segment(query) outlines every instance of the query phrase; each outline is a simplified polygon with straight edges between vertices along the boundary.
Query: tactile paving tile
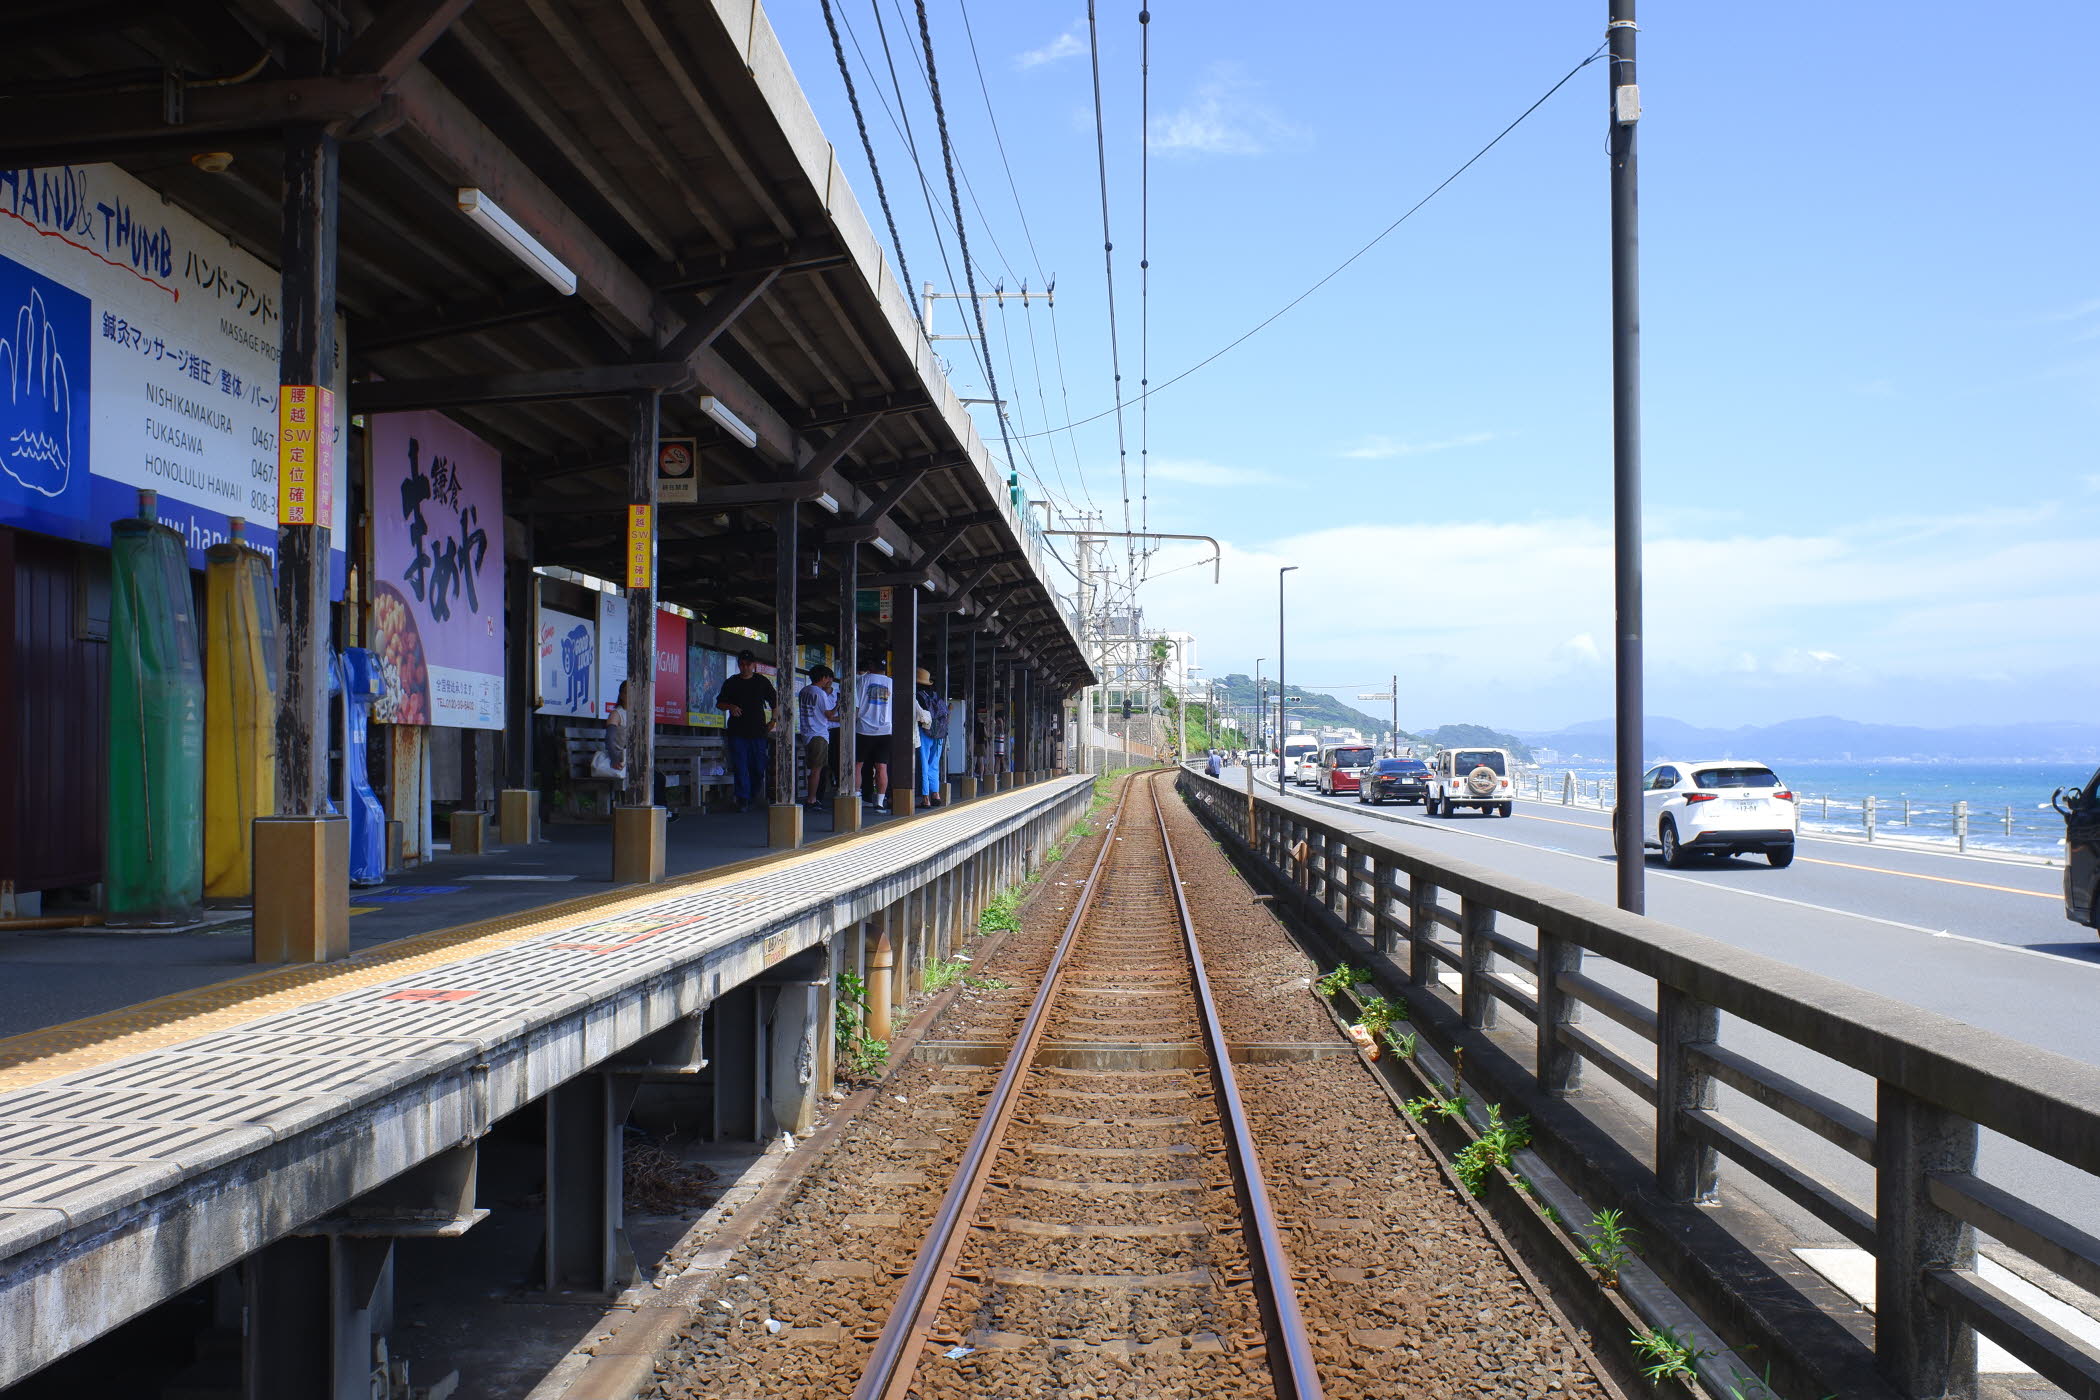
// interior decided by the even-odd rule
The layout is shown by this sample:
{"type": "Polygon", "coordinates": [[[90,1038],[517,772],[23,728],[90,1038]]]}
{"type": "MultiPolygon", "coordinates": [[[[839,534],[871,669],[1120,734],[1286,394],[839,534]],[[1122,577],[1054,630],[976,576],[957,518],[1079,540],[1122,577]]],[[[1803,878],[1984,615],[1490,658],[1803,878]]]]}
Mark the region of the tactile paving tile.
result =
{"type": "MultiPolygon", "coordinates": [[[[1064,788],[1026,788],[821,850],[785,856],[757,869],[617,897],[561,904],[545,917],[502,920],[500,928],[411,938],[346,964],[281,969],[131,1010],[136,1025],[119,1016],[57,1029],[44,1055],[59,1072],[14,1088],[0,1068],[0,1226],[10,1210],[132,1198],[162,1182],[178,1159],[210,1154],[215,1135],[318,1121],[339,1110],[334,1095],[416,1075],[418,1064],[456,1062],[489,1045],[498,1029],[582,1007],[695,949],[750,935],[831,903],[838,895],[969,841],[1027,808],[1083,785],[1077,778],[1064,788]],[[158,1041],[138,1046],[133,1031],[158,1041]]],[[[15,1045],[14,1066],[36,1058],[37,1046],[15,1045]]],[[[46,1227],[33,1212],[20,1218],[26,1235],[46,1227]]]]}

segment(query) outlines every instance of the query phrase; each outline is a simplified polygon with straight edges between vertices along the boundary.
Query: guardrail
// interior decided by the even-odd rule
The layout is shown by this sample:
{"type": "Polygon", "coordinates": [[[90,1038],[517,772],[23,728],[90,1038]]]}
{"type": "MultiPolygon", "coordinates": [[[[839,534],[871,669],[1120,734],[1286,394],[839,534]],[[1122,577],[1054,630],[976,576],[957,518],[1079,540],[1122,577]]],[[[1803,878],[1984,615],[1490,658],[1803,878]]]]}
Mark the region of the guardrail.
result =
{"type": "Polygon", "coordinates": [[[1275,801],[1184,770],[1177,780],[1207,821],[1258,859],[1293,903],[1409,1002],[1419,1023],[1460,1049],[1472,1084],[1532,1114],[1542,1155],[1596,1205],[1618,1206],[1639,1222],[1648,1263],[1729,1342],[1814,1394],[1974,1397],[1977,1331],[2075,1397],[2100,1397],[2100,1352],[1989,1282],[1976,1268],[1977,1231],[2079,1288],[2100,1294],[2100,1238],[1975,1175],[1979,1128],[1988,1128],[2088,1175],[2100,1174],[2100,1069],[1640,916],[1456,860],[1427,858],[1382,837],[1350,834],[1275,801]],[[1774,1265],[1699,1206],[1715,1202],[1724,1159],[1875,1257],[1877,1291],[1871,1350],[1774,1265]],[[1754,1125],[1718,1107],[1722,1085],[1741,1093],[1744,1107],[1802,1127],[1873,1168],[1873,1209],[1864,1208],[1759,1139],[1754,1125]],[[1724,1044],[1724,1014],[1873,1078],[1873,1111],[1858,1110],[1771,1067],[1734,1028],[1724,1044]],[[1652,1110],[1652,1144],[1625,1142],[1575,1102],[1587,1066],[1607,1076],[1652,1110]],[[1586,1008],[1653,1046],[1652,1058],[1620,1051],[1583,1025],[1586,1008]],[[1637,995],[1608,984],[1630,972],[1653,985],[1637,995]],[[1499,1022],[1504,1008],[1531,1022],[1528,1038],[1499,1022]]]}
{"type": "MultiPolygon", "coordinates": [[[[1942,803],[1899,793],[1891,800],[1872,793],[1859,798],[1797,792],[1795,800],[1803,829],[1821,836],[1937,848],[1967,852],[1973,834],[1979,841],[2001,830],[2005,838],[2021,837],[2038,844],[2053,844],[2059,860],[2066,854],[2068,843],[2060,830],[2061,818],[2050,808],[2046,816],[2034,817],[2007,803],[1993,809],[1961,798],[1942,803]],[[1888,833],[1893,826],[1903,829],[1894,839],[1888,833]],[[1932,823],[1945,823],[1945,835],[1932,823]],[[1920,821],[1913,824],[1914,806],[1920,821]]],[[[1610,811],[1615,807],[1615,779],[1584,776],[1568,769],[1556,780],[1542,769],[1518,773],[1514,780],[1517,796],[1540,802],[1610,811]]],[[[2024,851],[1996,847],[1992,855],[2024,854],[2051,864],[2056,860],[2024,851]]]]}

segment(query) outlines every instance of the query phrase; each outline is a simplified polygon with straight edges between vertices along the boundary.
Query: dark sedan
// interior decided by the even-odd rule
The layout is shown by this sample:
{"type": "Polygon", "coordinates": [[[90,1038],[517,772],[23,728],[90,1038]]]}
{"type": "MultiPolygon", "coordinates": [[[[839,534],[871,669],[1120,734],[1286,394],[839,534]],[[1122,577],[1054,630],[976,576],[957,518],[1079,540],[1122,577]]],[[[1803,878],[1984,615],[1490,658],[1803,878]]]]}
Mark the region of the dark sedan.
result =
{"type": "Polygon", "coordinates": [[[1425,762],[1411,758],[1384,758],[1376,761],[1372,768],[1364,774],[1358,795],[1359,803],[1377,803],[1394,801],[1422,803],[1426,801],[1431,772],[1425,762]]]}

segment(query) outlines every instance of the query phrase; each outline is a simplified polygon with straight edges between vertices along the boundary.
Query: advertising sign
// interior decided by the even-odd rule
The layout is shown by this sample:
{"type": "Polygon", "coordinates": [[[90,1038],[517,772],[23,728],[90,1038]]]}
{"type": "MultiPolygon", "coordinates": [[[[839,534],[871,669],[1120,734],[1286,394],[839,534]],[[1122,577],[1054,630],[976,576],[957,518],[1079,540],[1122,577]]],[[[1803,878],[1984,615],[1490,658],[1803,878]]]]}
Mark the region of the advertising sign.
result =
{"type": "Polygon", "coordinates": [[[660,609],[656,615],[655,640],[656,647],[654,713],[659,722],[682,725],[687,724],[687,618],[660,609]]]}
{"type": "Polygon", "coordinates": [[[687,673],[687,711],[685,723],[689,725],[722,728],[726,722],[726,716],[715,708],[714,701],[723,682],[734,669],[732,659],[727,653],[709,648],[691,646],[688,650],[687,673]]]}
{"type": "Polygon", "coordinates": [[[598,597],[598,713],[609,718],[616,705],[620,685],[628,678],[628,607],[624,595],[600,593],[598,597]]]}
{"type": "Polygon", "coordinates": [[[540,700],[537,713],[549,715],[595,717],[600,713],[596,706],[597,656],[596,621],[542,607],[539,613],[537,644],[540,700]]]}
{"type": "Polygon", "coordinates": [[[375,722],[474,728],[502,728],[504,711],[504,553],[500,455],[482,440],[438,413],[393,413],[371,417],[373,557],[372,642],[387,685],[372,714],[375,722]]]}
{"type": "Polygon", "coordinates": [[[657,472],[657,493],[659,504],[690,504],[697,501],[697,441],[692,438],[664,438],[659,440],[657,472]]]}
{"type": "MultiPolygon", "coordinates": [[[[158,520],[183,536],[190,568],[204,568],[204,550],[229,538],[228,519],[244,517],[247,542],[274,556],[278,502],[280,274],[112,165],[0,169],[0,519],[0,524],[107,546],[111,520],[136,517],[140,488],[156,490],[158,520]]],[[[339,421],[316,446],[320,479],[346,480],[346,439],[339,421]]],[[[332,534],[331,591],[340,598],[344,576],[344,493],[336,492],[326,514],[332,534]]],[[[340,354],[329,390],[340,400],[345,384],[340,354]]]]}

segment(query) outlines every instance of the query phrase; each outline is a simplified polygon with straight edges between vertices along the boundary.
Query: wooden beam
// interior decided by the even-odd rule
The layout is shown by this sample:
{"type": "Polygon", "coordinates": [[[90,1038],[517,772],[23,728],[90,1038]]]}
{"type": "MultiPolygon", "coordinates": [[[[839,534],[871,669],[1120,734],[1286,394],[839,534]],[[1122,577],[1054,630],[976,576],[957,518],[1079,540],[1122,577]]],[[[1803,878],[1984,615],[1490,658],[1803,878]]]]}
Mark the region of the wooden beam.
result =
{"type": "Polygon", "coordinates": [[[661,349],[660,356],[665,361],[686,362],[711,345],[736,319],[768,290],[779,275],[777,269],[770,268],[746,273],[719,288],[715,295],[703,304],[695,302],[686,311],[686,325],[661,349]]]}
{"type": "Polygon", "coordinates": [[[927,467],[906,472],[890,482],[853,523],[858,526],[880,527],[890,513],[931,472],[927,467]]]}
{"type": "Polygon", "coordinates": [[[872,414],[881,416],[922,411],[933,407],[932,400],[923,394],[909,395],[874,395],[842,402],[813,406],[798,418],[797,426],[806,429],[817,428],[872,414]]]}
{"type": "Polygon", "coordinates": [[[844,457],[875,425],[878,419],[871,416],[849,422],[843,425],[802,464],[798,475],[802,481],[814,483],[828,473],[833,473],[844,457]]]}
{"type": "Polygon", "coordinates": [[[377,109],[385,98],[385,79],[372,76],[310,77],[254,82],[232,87],[184,89],[180,122],[169,122],[165,93],[158,87],[145,91],[76,95],[58,94],[0,99],[0,156],[19,164],[61,163],[66,152],[87,148],[229,136],[240,133],[271,134],[291,123],[325,125],[358,117],[377,109]]]}
{"type": "Polygon", "coordinates": [[[337,63],[338,72],[377,75],[391,82],[400,78],[471,4],[473,0],[395,0],[350,42],[337,63]]]}
{"type": "Polygon", "coordinates": [[[620,395],[642,390],[676,390],[688,383],[688,371],[682,363],[645,363],[492,374],[449,376],[420,380],[357,381],[350,386],[350,412],[373,413],[495,404],[545,402],[620,395]]]}

